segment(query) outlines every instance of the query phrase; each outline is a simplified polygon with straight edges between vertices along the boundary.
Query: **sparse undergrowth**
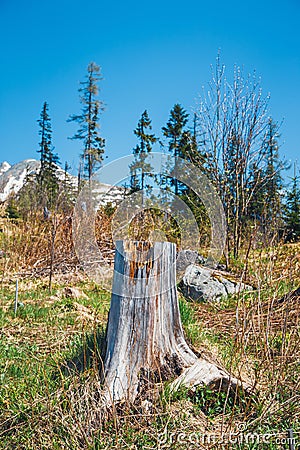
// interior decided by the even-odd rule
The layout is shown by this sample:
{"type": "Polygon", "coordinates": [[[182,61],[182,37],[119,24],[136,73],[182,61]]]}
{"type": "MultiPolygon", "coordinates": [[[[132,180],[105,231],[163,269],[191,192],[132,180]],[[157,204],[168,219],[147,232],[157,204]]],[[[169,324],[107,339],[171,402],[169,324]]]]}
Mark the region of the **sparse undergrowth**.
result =
{"type": "MultiPolygon", "coordinates": [[[[288,298],[282,302],[277,301],[285,294],[298,286],[296,278],[285,274],[280,277],[276,262],[283,268],[283,254],[278,250],[275,262],[264,255],[260,260],[250,261],[250,276],[257,282],[255,291],[226,299],[218,304],[192,304],[180,297],[180,310],[187,339],[197,352],[218,360],[232,372],[256,387],[251,398],[224,394],[209,387],[198,387],[196,391],[182,388],[173,393],[168,384],[161,386],[159,392],[148,393],[147,400],[134,406],[125,404],[104,413],[99,404],[100,386],[99,377],[100,353],[109,305],[109,295],[93,284],[81,279],[58,279],[51,296],[42,280],[21,282],[17,315],[13,311],[14,279],[2,285],[0,311],[0,385],[1,433],[0,448],[7,449],[164,449],[220,448],[237,449],[276,449],[287,448],[287,429],[292,428],[299,444],[300,391],[299,344],[299,299],[288,298]],[[76,284],[85,295],[75,300],[64,296],[64,285],[76,284]]],[[[288,252],[286,268],[291,257],[288,252]]]]}

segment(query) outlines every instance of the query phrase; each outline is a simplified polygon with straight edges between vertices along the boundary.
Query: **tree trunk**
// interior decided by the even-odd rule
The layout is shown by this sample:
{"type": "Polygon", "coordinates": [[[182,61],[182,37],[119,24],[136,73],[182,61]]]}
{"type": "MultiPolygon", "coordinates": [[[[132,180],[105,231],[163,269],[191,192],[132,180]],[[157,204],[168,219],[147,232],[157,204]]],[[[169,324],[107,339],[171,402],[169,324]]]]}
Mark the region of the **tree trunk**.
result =
{"type": "Polygon", "coordinates": [[[162,381],[175,379],[173,385],[185,384],[190,385],[220,383],[226,381],[225,385],[231,384],[236,386],[239,382],[215,364],[206,360],[198,358],[186,343],[181,323],[176,286],[176,249],[175,244],[168,242],[146,242],[118,241],[115,256],[115,265],[112,296],[106,335],[106,351],[103,380],[106,400],[110,404],[123,400],[134,401],[147,385],[162,381]]]}

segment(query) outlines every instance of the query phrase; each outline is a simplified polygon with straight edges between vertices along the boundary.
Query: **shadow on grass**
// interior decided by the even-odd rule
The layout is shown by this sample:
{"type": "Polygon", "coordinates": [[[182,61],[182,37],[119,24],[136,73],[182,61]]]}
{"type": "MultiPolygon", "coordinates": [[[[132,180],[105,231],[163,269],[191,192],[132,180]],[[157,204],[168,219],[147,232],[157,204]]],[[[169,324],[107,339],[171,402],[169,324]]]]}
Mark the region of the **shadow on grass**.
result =
{"type": "Polygon", "coordinates": [[[74,353],[74,355],[70,359],[66,359],[60,367],[61,372],[66,376],[70,376],[82,373],[90,369],[97,371],[101,377],[103,370],[106,348],[106,331],[105,327],[99,327],[91,333],[86,333],[81,342],[77,344],[77,348],[74,353]]]}

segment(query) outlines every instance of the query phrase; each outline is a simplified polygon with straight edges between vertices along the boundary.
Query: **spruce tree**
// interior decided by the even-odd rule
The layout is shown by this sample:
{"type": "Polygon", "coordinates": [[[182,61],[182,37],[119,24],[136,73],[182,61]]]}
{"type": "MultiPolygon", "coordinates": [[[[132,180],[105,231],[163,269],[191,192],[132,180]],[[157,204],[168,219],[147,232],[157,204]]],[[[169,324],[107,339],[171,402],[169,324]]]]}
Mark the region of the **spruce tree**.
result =
{"type": "Polygon", "coordinates": [[[292,179],[291,188],[287,194],[285,208],[285,220],[286,228],[288,233],[287,240],[291,241],[295,241],[300,239],[300,183],[299,185],[300,179],[297,175],[297,169],[295,163],[294,170],[294,175],[292,179]]]}
{"type": "Polygon", "coordinates": [[[39,134],[41,138],[39,145],[38,153],[40,153],[40,161],[41,165],[40,170],[37,176],[38,189],[40,198],[39,203],[50,208],[54,205],[59,189],[59,181],[57,177],[57,166],[59,163],[59,159],[58,155],[54,153],[52,143],[52,135],[51,120],[49,114],[49,110],[47,102],[44,102],[40,117],[38,120],[39,128],[39,134]]]}
{"type": "MultiPolygon", "coordinates": [[[[196,114],[194,113],[192,130],[187,127],[189,115],[180,104],[175,104],[170,113],[169,119],[165,127],[162,128],[163,135],[168,139],[168,148],[170,155],[170,166],[173,166],[172,161],[178,157],[191,163],[200,169],[203,173],[207,173],[206,156],[199,146],[197,129],[198,127],[196,114]]],[[[175,195],[180,197],[188,206],[191,210],[201,230],[205,232],[208,218],[202,202],[194,191],[176,178],[170,181],[163,176],[159,184],[167,193],[173,186],[175,195]]]]}
{"type": "Polygon", "coordinates": [[[150,132],[152,128],[151,122],[148,113],[146,109],[142,114],[134,133],[137,137],[139,142],[133,150],[134,160],[130,167],[131,176],[130,187],[130,191],[133,192],[151,188],[145,182],[146,173],[150,173],[152,169],[151,165],[147,161],[147,156],[151,153],[153,145],[158,141],[154,134],[150,132]]]}
{"type": "Polygon", "coordinates": [[[265,201],[263,215],[264,222],[266,227],[270,228],[272,223],[272,227],[278,228],[281,218],[282,207],[281,202],[282,179],[281,172],[283,168],[283,164],[279,156],[279,151],[278,140],[279,136],[278,131],[278,126],[270,117],[268,124],[266,136],[263,143],[265,149],[264,154],[265,154],[266,166],[264,172],[264,178],[265,180],[263,189],[265,193],[265,201]]]}
{"type": "Polygon", "coordinates": [[[282,188],[283,184],[282,179],[281,172],[284,168],[284,164],[279,155],[279,148],[278,141],[279,137],[278,130],[278,125],[270,118],[267,125],[265,137],[262,142],[262,147],[260,152],[262,160],[254,161],[251,166],[248,187],[250,194],[248,208],[248,218],[257,225],[259,226],[265,238],[270,239],[277,235],[282,223],[282,188]]]}
{"type": "Polygon", "coordinates": [[[83,144],[83,148],[81,156],[83,174],[80,174],[79,178],[80,180],[82,176],[90,180],[94,172],[102,165],[105,144],[105,140],[99,135],[99,118],[100,114],[104,109],[104,103],[98,99],[99,90],[98,85],[99,81],[102,80],[101,71],[100,67],[92,61],[87,68],[86,80],[80,83],[81,87],[79,88],[80,96],[80,102],[82,105],[81,114],[77,115],[71,115],[68,121],[79,123],[79,128],[71,139],[80,140],[83,144]]]}
{"type": "MultiPolygon", "coordinates": [[[[168,142],[168,149],[174,159],[178,157],[184,158],[188,152],[190,148],[191,140],[189,132],[185,128],[188,122],[188,114],[183,107],[179,104],[175,104],[170,113],[169,119],[165,127],[162,128],[163,135],[167,138],[168,142]]],[[[175,195],[178,195],[180,190],[179,183],[177,179],[175,179],[172,184],[174,185],[175,189],[175,195]]]]}

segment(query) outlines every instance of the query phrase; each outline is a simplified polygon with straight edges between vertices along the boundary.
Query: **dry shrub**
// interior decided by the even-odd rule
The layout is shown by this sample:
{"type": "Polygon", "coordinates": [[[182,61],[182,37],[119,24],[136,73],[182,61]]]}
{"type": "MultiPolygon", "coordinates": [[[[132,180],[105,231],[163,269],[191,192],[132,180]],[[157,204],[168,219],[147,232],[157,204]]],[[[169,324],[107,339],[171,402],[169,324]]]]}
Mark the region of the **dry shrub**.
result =
{"type": "MultiPolygon", "coordinates": [[[[2,219],[1,223],[0,246],[1,255],[0,264],[0,269],[2,273],[2,278],[14,274],[21,276],[45,276],[49,273],[51,261],[51,248],[54,239],[53,273],[63,273],[78,269],[79,263],[74,249],[72,233],[72,215],[58,214],[45,221],[40,215],[33,215],[26,220],[16,219],[2,219]]],[[[104,209],[101,209],[96,216],[95,227],[95,238],[100,249],[104,256],[113,261],[114,251],[114,246],[110,230],[111,224],[111,217],[106,213],[104,209]]]]}
{"type": "MultiPolygon", "coordinates": [[[[3,275],[19,274],[20,276],[33,275],[46,275],[49,270],[50,258],[50,250],[53,230],[56,225],[50,220],[43,220],[37,216],[25,221],[19,220],[14,221],[7,219],[1,236],[2,264],[2,271],[3,275]]],[[[55,267],[65,270],[76,263],[72,242],[71,223],[71,218],[58,218],[57,223],[55,239],[55,267]]]]}
{"type": "Polygon", "coordinates": [[[114,258],[114,245],[112,233],[111,229],[112,221],[113,216],[107,212],[105,208],[101,208],[97,213],[95,221],[95,238],[98,246],[101,252],[104,257],[108,262],[112,263],[114,258]]]}

